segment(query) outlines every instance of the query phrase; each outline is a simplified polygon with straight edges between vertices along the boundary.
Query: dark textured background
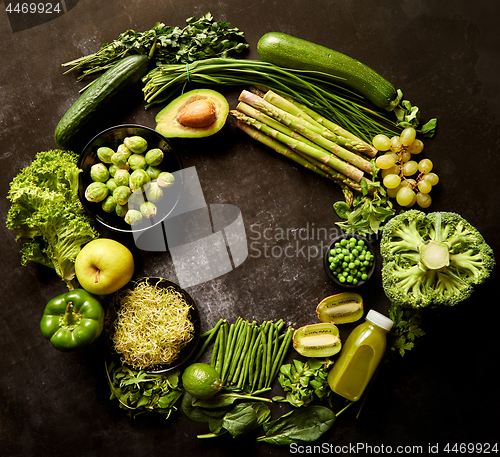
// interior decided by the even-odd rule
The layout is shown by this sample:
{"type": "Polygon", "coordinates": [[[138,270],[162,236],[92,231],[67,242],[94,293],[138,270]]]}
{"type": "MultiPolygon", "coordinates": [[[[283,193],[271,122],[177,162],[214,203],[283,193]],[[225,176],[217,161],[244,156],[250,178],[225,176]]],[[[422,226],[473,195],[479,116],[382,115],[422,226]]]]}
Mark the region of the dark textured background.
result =
{"type": "MultiPolygon", "coordinates": [[[[405,97],[421,108],[424,118],[439,118],[437,137],[426,141],[426,155],[432,159],[442,180],[434,194],[433,210],[456,211],[476,226],[498,254],[498,186],[500,37],[497,32],[500,4],[493,1],[438,1],[315,0],[217,1],[136,1],[130,2],[84,0],[68,3],[68,12],[49,22],[23,30],[19,21],[11,25],[3,7],[0,14],[0,208],[3,221],[8,210],[8,182],[41,151],[55,147],[52,134],[59,119],[74,101],[81,86],[72,74],[64,75],[59,64],[97,50],[101,43],[110,42],[126,29],[147,30],[157,21],[183,26],[186,18],[211,12],[217,20],[225,20],[244,31],[250,47],[248,57],[257,59],[256,42],[267,31],[281,31],[339,50],[371,66],[404,91],[405,97]]],[[[110,398],[104,367],[106,348],[102,341],[78,353],[62,354],[40,336],[38,324],[46,302],[66,288],[53,272],[35,265],[21,267],[18,243],[2,222],[0,229],[3,241],[0,283],[0,453],[5,456],[95,456],[232,455],[244,451],[254,455],[289,455],[290,449],[255,443],[255,435],[237,439],[198,440],[195,435],[208,431],[205,424],[191,423],[181,412],[168,422],[159,417],[143,415],[132,421],[110,398]]],[[[299,253],[322,246],[327,240],[309,235],[306,240],[278,239],[281,230],[332,229],[337,219],[331,205],[342,197],[340,189],[299,168],[237,132],[231,119],[221,133],[209,139],[179,142],[179,150],[184,166],[196,166],[207,203],[230,203],[240,208],[250,242],[267,232],[269,246],[298,247],[297,256],[265,257],[262,250],[250,249],[250,257],[237,269],[217,279],[188,289],[200,307],[204,331],[222,317],[232,321],[238,316],[259,321],[281,318],[296,327],[317,321],[313,309],[322,298],[341,291],[327,279],[320,257],[308,259],[299,253]]],[[[355,406],[344,413],[332,430],[317,443],[386,445],[424,446],[460,442],[494,442],[499,438],[495,419],[498,412],[498,275],[496,271],[492,281],[455,309],[433,313],[425,324],[426,336],[412,352],[380,373],[357,420],[355,406]]],[[[116,237],[131,248],[136,260],[136,276],[161,276],[176,281],[175,271],[169,253],[138,252],[128,238],[116,237]]],[[[138,96],[89,128],[88,137],[107,126],[128,122],[154,127],[155,110],[145,111],[138,96]]],[[[386,313],[388,307],[378,272],[363,293],[366,306],[386,313]]],[[[239,90],[220,88],[234,108],[239,90]]],[[[347,325],[340,330],[344,339],[350,330],[347,325]]],[[[274,407],[273,418],[285,409],[274,407]]]]}

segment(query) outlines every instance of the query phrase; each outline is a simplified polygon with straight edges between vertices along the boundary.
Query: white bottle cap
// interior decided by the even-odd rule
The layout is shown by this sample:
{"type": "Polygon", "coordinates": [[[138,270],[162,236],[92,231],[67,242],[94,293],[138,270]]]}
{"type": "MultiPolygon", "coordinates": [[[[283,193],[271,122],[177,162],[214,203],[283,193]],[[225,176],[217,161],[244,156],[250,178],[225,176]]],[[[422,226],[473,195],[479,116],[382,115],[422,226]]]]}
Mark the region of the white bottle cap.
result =
{"type": "Polygon", "coordinates": [[[372,309],[367,313],[366,318],[366,320],[368,320],[374,324],[382,328],[387,331],[390,331],[394,323],[391,319],[388,318],[384,315],[372,309]]]}

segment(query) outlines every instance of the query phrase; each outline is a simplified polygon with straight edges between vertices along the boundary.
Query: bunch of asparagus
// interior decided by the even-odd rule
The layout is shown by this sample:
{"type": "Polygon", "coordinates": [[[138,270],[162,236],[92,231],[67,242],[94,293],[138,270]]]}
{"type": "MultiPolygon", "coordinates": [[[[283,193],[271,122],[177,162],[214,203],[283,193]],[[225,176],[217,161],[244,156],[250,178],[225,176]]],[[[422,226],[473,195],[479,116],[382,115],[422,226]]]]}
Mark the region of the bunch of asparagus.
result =
{"type": "Polygon", "coordinates": [[[377,154],[377,150],[369,144],[315,112],[310,108],[291,99],[285,98],[270,90],[264,92],[255,87],[252,91],[243,90],[239,97],[239,104],[230,113],[238,120],[237,127],[256,140],[321,176],[334,181],[342,187],[346,196],[346,187],[362,193],[364,183],[368,189],[371,181],[367,176],[371,176],[376,168],[370,160],[377,154]]]}

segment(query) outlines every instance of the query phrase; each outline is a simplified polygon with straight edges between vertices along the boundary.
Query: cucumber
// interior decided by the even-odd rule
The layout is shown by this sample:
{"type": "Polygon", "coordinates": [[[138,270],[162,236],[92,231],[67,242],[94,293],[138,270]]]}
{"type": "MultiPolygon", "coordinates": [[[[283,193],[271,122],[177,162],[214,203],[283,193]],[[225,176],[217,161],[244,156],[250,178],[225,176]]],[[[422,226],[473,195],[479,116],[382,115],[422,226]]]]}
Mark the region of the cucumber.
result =
{"type": "Polygon", "coordinates": [[[378,107],[391,112],[399,103],[402,97],[402,92],[398,90],[388,81],[372,69],[358,61],[341,53],[317,44],[279,32],[269,32],[260,38],[257,49],[261,60],[274,64],[281,67],[302,70],[322,72],[345,79],[340,83],[356,91],[365,97],[378,107]]]}
{"type": "Polygon", "coordinates": [[[63,147],[68,145],[76,133],[89,121],[93,114],[113,98],[113,96],[138,82],[146,73],[148,66],[148,58],[144,55],[132,55],[122,59],[109,69],[92,83],[66,112],[59,122],[55,130],[54,138],[57,145],[63,147]]]}

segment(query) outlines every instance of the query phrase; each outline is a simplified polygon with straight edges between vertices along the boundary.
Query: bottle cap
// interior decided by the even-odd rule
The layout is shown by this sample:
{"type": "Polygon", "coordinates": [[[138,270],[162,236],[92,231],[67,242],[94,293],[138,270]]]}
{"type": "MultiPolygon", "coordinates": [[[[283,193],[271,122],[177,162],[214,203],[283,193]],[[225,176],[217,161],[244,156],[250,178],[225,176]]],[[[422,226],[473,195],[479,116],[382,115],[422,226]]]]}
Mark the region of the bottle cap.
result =
{"type": "Polygon", "coordinates": [[[368,320],[374,324],[382,328],[387,331],[391,330],[392,327],[394,323],[391,319],[388,318],[384,315],[372,309],[367,313],[366,318],[366,320],[368,320]]]}

